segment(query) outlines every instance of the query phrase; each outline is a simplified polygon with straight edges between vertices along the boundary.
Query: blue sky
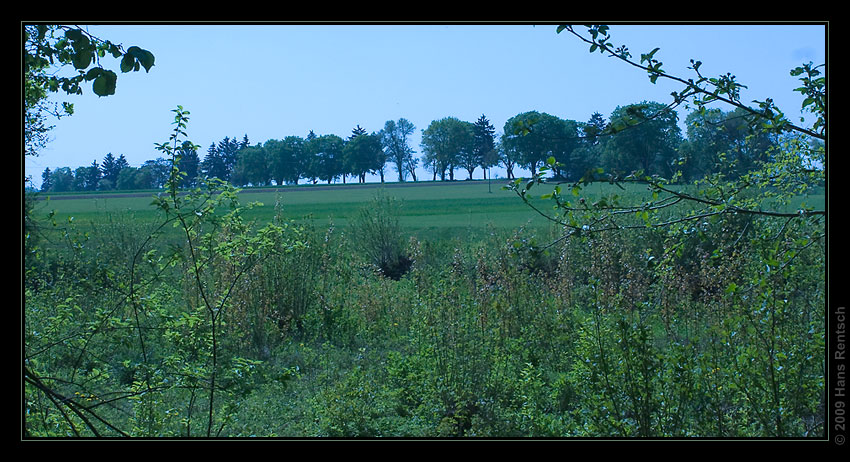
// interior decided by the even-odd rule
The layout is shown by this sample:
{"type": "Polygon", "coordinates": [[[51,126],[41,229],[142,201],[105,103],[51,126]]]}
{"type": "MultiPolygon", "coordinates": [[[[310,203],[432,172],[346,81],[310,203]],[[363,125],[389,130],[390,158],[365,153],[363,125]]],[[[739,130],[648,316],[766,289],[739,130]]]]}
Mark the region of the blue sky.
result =
{"type": "MultiPolygon", "coordinates": [[[[566,32],[557,35],[555,25],[508,24],[336,25],[292,24],[261,25],[139,24],[131,25],[88,25],[89,33],[128,46],[137,45],[154,53],[157,62],[150,72],[120,73],[115,95],[98,99],[87,87],[83,96],[60,96],[57,100],[75,103],[75,115],[56,121],[49,146],[36,157],[25,158],[25,172],[39,186],[44,168],[77,167],[101,161],[107,153],[124,154],[132,167],[159,156],[153,144],[166,141],[171,131],[172,111],[178,104],[191,112],[188,139],[201,146],[201,158],[209,145],[226,137],[248,137],[252,144],[291,135],[304,136],[310,131],[347,137],[357,124],[371,132],[380,130],[386,121],[405,117],[416,126],[412,147],[420,154],[421,131],[432,121],[451,116],[472,122],[484,113],[500,134],[508,118],[532,109],[575,121],[587,121],[594,111],[607,117],[618,106],[646,101],[671,102],[670,92],[682,88],[661,80],[653,86],[643,71],[598,53],[590,54],[586,45],[566,32]]],[[[742,101],[771,99],[796,122],[802,98],[794,89],[800,82],[788,72],[802,63],[825,63],[826,28],[823,24],[612,25],[610,31],[614,44],[626,44],[635,57],[658,47],[656,55],[668,73],[690,77],[689,59],[701,60],[703,75],[714,76],[730,72],[749,88],[742,90],[742,101]]],[[[103,66],[117,70],[118,62],[105,57],[103,66]]],[[[390,167],[389,180],[398,177],[390,167]]]]}

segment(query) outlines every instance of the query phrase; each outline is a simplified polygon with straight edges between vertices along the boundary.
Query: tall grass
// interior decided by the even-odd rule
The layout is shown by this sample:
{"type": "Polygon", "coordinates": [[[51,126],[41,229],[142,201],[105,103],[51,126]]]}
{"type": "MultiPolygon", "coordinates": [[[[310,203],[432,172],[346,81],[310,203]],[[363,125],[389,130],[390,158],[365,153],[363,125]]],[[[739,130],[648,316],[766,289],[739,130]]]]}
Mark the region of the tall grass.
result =
{"type": "MultiPolygon", "coordinates": [[[[220,436],[447,437],[810,437],[823,435],[825,396],[824,250],[814,225],[805,222],[783,223],[760,219],[707,222],[693,229],[648,229],[580,236],[556,243],[559,229],[520,222],[434,227],[458,231],[435,235],[404,223],[427,210],[424,197],[397,204],[390,194],[371,202],[359,200],[333,206],[347,210],[349,221],[295,222],[285,192],[265,221],[291,225],[285,232],[305,245],[261,259],[234,289],[219,358],[229,367],[221,385],[231,399],[221,422],[220,436]],[[406,268],[390,277],[391,265],[404,257],[406,268]]],[[[54,377],[85,373],[87,388],[64,390],[69,396],[84,391],[105,401],[108,391],[129,390],[142,371],[122,296],[126,291],[127,257],[147,229],[142,220],[116,219],[91,229],[64,222],[26,267],[26,345],[38,367],[54,377]],[[80,355],[80,342],[55,342],[107,322],[93,339],[100,355],[80,355]],[[104,313],[105,305],[123,309],[104,313]]],[[[149,335],[148,353],[168,358],[178,350],[198,364],[186,340],[193,320],[185,311],[191,295],[178,281],[186,280],[181,265],[153,265],[144,289],[145,329],[171,332],[169,337],[149,335]]],[[[108,419],[125,428],[127,422],[149,422],[137,432],[154,436],[185,435],[200,406],[187,380],[178,393],[156,395],[144,408],[114,404],[108,419]]],[[[27,431],[34,435],[63,436],[71,432],[32,389],[27,391],[27,431]]],[[[163,247],[181,244],[175,239],[163,241],[163,247]]],[[[150,372],[165,375],[172,369],[164,367],[150,372]]]]}

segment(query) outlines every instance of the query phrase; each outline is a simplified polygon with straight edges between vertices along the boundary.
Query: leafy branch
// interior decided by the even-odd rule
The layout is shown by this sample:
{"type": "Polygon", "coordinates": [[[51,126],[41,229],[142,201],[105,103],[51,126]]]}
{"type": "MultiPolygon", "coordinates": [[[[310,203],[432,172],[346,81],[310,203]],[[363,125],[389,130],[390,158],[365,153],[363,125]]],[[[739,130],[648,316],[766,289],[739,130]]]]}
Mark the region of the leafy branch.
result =
{"type": "Polygon", "coordinates": [[[589,37],[578,33],[572,25],[562,25],[557,27],[557,33],[567,31],[586,43],[591,45],[590,52],[607,53],[634,67],[644,70],[653,84],[661,77],[685,85],[683,91],[670,93],[676,102],[691,99],[702,112],[706,104],[717,101],[723,102],[747,112],[762,119],[762,128],[778,132],[793,131],[825,141],[825,79],[820,76],[819,66],[812,67],[811,63],[792,70],[791,75],[797,76],[807,74],[802,80],[804,85],[795,90],[808,96],[802,105],[818,116],[811,130],[791,123],[770,98],[758,103],[758,108],[749,107],[740,100],[740,89],[747,87],[736,81],[735,76],[729,73],[716,77],[707,77],[701,74],[699,70],[702,63],[692,59],[690,68],[696,73],[696,79],[679,77],[668,73],[662,69],[663,63],[654,57],[660,48],[642,54],[638,63],[625,45],[617,47],[611,43],[608,25],[586,25],[589,37]]]}
{"type": "Polygon", "coordinates": [[[92,91],[99,96],[106,96],[114,94],[118,75],[114,71],[105,69],[99,60],[108,54],[120,61],[119,68],[122,73],[138,71],[143,67],[147,73],[154,66],[155,58],[152,53],[137,46],[131,46],[125,50],[121,45],[94,36],[84,29],[79,27],[38,24],[25,26],[25,52],[24,69],[27,77],[47,91],[55,92],[60,89],[69,94],[82,94],[81,82],[92,82],[92,91]],[[71,77],[61,77],[43,72],[39,72],[49,67],[71,65],[78,74],[71,77]]]}
{"type": "MultiPolygon", "coordinates": [[[[210,364],[207,370],[208,413],[206,437],[213,436],[216,404],[216,391],[220,390],[219,377],[221,347],[219,337],[230,302],[239,282],[257,263],[270,256],[288,252],[300,246],[299,242],[287,242],[283,237],[284,227],[271,223],[253,233],[242,219],[242,213],[246,208],[239,205],[236,188],[216,179],[207,179],[205,191],[198,187],[182,196],[178,191],[178,186],[185,175],[178,167],[187,142],[180,142],[185,137],[190,113],[177,105],[172,134],[167,142],[154,144],[156,148],[171,159],[171,172],[165,187],[168,195],[156,197],[154,203],[166,216],[168,221],[173,221],[185,237],[185,250],[174,256],[184,261],[206,318],[207,345],[210,364]],[[231,209],[222,215],[217,210],[223,206],[231,209]]],[[[226,423],[226,418],[219,427],[219,433],[226,423]]],[[[189,143],[192,149],[199,148],[189,143]]]]}
{"type": "MultiPolygon", "coordinates": [[[[767,154],[768,161],[734,181],[729,181],[720,173],[712,174],[695,183],[698,192],[690,194],[685,187],[675,186],[681,177],[681,172],[674,172],[669,179],[636,171],[624,176],[604,172],[601,168],[591,169],[566,192],[558,182],[552,192],[542,195],[542,199],[552,199],[554,213],[547,213],[529,200],[531,188],[546,181],[546,174],[563,166],[551,156],[542,169],[527,180],[517,179],[505,187],[513,191],[538,214],[563,227],[566,232],[557,242],[582,233],[624,229],[659,228],[727,215],[743,215],[793,219],[825,216],[827,212],[802,206],[796,211],[764,209],[763,205],[770,199],[785,200],[822,181],[826,171],[806,167],[804,159],[822,162],[823,148],[813,148],[802,137],[824,138],[824,81],[817,67],[805,65],[792,71],[792,75],[802,76],[803,85],[795,90],[808,95],[802,106],[819,117],[813,131],[791,124],[770,100],[759,104],[759,109],[750,108],[741,102],[739,90],[744,87],[730,74],[715,78],[707,78],[699,73],[700,61],[690,61],[698,80],[680,78],[666,73],[656,55],[660,48],[641,54],[640,62],[635,61],[626,46],[613,47],[607,25],[587,25],[588,37],[577,33],[571,25],[558,26],[557,32],[567,31],[591,45],[590,52],[606,53],[648,73],[653,84],[661,77],[685,84],[684,91],[672,93],[675,101],[654,115],[645,116],[639,107],[626,114],[629,119],[618,125],[610,124],[606,131],[612,134],[648,120],[688,100],[693,101],[704,113],[706,103],[720,101],[744,110],[745,116],[756,116],[762,120],[759,130],[771,132],[785,131],[793,133],[786,145],[773,147],[767,154]],[[582,187],[602,180],[622,188],[627,183],[645,184],[652,199],[637,203],[621,203],[622,198],[615,194],[590,202],[582,194],[582,187]],[[669,214],[659,219],[662,210],[671,210],[669,214]],[[746,197],[754,192],[756,197],[746,197]],[[682,210],[686,204],[692,207],[682,210]]],[[[518,136],[529,133],[531,129],[519,132],[518,136]]]]}

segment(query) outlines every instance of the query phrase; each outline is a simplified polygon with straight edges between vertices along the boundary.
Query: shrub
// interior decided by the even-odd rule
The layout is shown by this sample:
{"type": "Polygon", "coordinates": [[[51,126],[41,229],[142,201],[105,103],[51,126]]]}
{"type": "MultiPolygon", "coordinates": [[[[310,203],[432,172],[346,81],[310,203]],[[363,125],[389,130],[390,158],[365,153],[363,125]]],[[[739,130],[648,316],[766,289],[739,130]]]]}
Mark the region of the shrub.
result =
{"type": "Polygon", "coordinates": [[[363,252],[371,264],[375,266],[382,275],[397,281],[409,271],[413,262],[405,250],[404,241],[398,219],[400,205],[397,200],[382,193],[378,193],[370,205],[360,209],[358,216],[354,220],[351,232],[353,244],[363,252]]]}

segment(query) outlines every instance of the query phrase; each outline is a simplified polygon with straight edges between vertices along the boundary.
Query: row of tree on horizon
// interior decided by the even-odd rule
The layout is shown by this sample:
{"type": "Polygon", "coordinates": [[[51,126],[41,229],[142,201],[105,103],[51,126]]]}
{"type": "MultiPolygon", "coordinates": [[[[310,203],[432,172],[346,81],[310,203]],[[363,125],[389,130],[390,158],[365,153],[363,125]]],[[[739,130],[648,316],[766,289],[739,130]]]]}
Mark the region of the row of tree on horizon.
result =
{"type": "MultiPolygon", "coordinates": [[[[209,146],[203,160],[198,154],[197,147],[186,141],[180,149],[180,170],[185,173],[181,187],[193,187],[203,179],[215,177],[238,186],[264,186],[289,184],[348,181],[365,183],[367,174],[377,175],[384,183],[393,169],[398,182],[422,180],[416,170],[423,166],[433,181],[455,180],[456,171],[466,171],[469,180],[480,167],[486,179],[489,168],[501,167],[511,180],[519,167],[535,174],[548,158],[555,157],[553,176],[575,182],[589,171],[601,169],[612,174],[625,174],[636,171],[669,178],[680,172],[682,180],[693,180],[714,172],[737,176],[769,159],[771,150],[780,141],[777,136],[752,130],[752,121],[741,111],[724,112],[718,109],[692,112],[686,118],[687,133],[683,134],[678,122],[678,114],[655,102],[645,102],[616,108],[607,120],[596,111],[587,122],[578,122],[535,111],[521,113],[507,120],[500,136],[484,114],[473,123],[450,117],[432,121],[422,132],[421,156],[411,147],[411,137],[416,127],[405,118],[387,121],[381,131],[369,133],[357,125],[346,139],[334,134],[318,135],[311,131],[304,137],[292,135],[251,145],[246,133],[241,139],[227,137],[209,146]]],[[[40,191],[47,192],[156,189],[165,185],[171,170],[171,159],[158,158],[146,161],[139,167],[130,166],[124,155],[108,153],[101,162],[75,168],[44,169],[40,191]]]]}

